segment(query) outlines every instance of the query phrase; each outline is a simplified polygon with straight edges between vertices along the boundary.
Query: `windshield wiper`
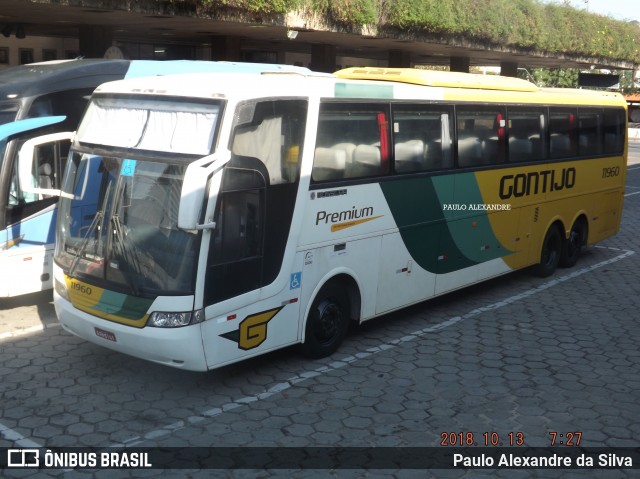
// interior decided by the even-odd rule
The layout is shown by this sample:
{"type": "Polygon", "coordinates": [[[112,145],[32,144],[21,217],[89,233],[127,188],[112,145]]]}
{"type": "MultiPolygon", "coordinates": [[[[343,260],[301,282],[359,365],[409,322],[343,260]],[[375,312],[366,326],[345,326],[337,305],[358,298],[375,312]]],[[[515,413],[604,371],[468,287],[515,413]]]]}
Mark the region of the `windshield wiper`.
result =
{"type": "Polygon", "coordinates": [[[95,215],[84,238],[79,250],[76,255],[67,274],[69,277],[73,277],[73,274],[89,243],[89,239],[90,239],[100,220],[103,218],[104,214],[103,210],[98,210],[95,215]]]}
{"type": "MultiPolygon", "coordinates": [[[[113,214],[111,217],[111,221],[113,225],[113,231],[116,241],[115,242],[119,247],[114,246],[114,250],[118,250],[118,255],[125,259],[127,265],[132,265],[138,275],[141,275],[140,262],[135,251],[131,251],[126,245],[125,240],[125,236],[122,225],[118,214],[113,214]]],[[[134,294],[134,295],[139,296],[139,289],[134,281],[126,271],[122,273],[128,285],[134,294]]]]}

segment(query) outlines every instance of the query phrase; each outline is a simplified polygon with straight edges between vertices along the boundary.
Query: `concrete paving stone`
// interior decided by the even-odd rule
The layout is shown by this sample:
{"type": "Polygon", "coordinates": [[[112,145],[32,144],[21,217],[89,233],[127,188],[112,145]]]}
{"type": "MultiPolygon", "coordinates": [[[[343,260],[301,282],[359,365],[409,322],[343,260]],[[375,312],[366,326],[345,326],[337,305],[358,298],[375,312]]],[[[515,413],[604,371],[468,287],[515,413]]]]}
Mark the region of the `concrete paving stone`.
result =
{"type": "Polygon", "coordinates": [[[295,423],[291,425],[284,427],[281,431],[287,436],[294,436],[302,438],[305,438],[315,433],[315,429],[312,425],[304,424],[299,424],[295,423]]]}
{"type": "MultiPolygon", "coordinates": [[[[350,399],[332,398],[328,398],[326,401],[327,408],[331,410],[344,411],[355,404],[350,399]]],[[[320,414],[322,415],[324,411],[321,411],[320,414]]]]}
{"type": "Polygon", "coordinates": [[[49,418],[50,423],[57,426],[65,427],[69,426],[73,424],[78,424],[80,421],[80,416],[77,414],[71,414],[65,411],[64,413],[51,416],[49,418]]]}
{"type": "Polygon", "coordinates": [[[19,427],[27,429],[31,429],[43,426],[49,423],[49,418],[45,416],[30,415],[25,417],[20,418],[17,422],[19,427]]]}
{"type": "Polygon", "coordinates": [[[244,417],[249,420],[254,421],[261,421],[267,418],[270,414],[268,411],[260,409],[252,409],[245,412],[244,411],[243,417],[244,417]]]}
{"type": "Polygon", "coordinates": [[[457,374],[442,374],[438,373],[433,376],[433,379],[437,381],[438,382],[445,384],[450,383],[457,383],[461,380],[457,374]]]}
{"type": "Polygon", "coordinates": [[[44,424],[32,428],[29,436],[36,438],[37,443],[43,439],[46,439],[52,437],[56,437],[60,435],[64,434],[67,429],[60,426],[53,425],[49,424],[44,424]]]}
{"type": "Polygon", "coordinates": [[[606,430],[602,431],[609,436],[603,443],[608,447],[633,448],[637,448],[637,438],[633,437],[617,437],[620,436],[626,435],[627,431],[620,430],[616,429],[612,431],[613,430],[606,430]]]}
{"type": "Polygon", "coordinates": [[[355,417],[349,416],[341,421],[344,426],[348,428],[359,429],[364,429],[370,427],[372,424],[372,419],[368,417],[355,417]]]}

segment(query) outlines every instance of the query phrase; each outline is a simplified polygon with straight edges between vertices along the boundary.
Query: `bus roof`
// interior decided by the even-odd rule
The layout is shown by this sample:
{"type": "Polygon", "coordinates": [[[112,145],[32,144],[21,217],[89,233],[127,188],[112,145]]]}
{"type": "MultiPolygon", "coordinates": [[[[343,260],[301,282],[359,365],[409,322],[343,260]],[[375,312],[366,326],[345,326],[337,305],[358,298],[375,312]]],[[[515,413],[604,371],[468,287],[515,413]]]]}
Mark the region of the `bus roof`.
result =
{"type": "Polygon", "coordinates": [[[239,71],[228,68],[217,72],[187,73],[168,76],[162,76],[128,79],[104,84],[96,89],[96,93],[137,94],[186,97],[195,98],[219,98],[235,96],[260,97],[272,95],[293,96],[308,96],[310,91],[316,94],[333,96],[333,85],[335,81],[335,76],[329,74],[312,72],[307,69],[273,69],[271,65],[265,65],[261,68],[248,69],[239,71]],[[332,89],[318,91],[303,83],[308,81],[317,82],[318,86],[323,84],[332,89]],[[256,83],[257,77],[260,77],[260,84],[256,83]]]}
{"type": "Polygon", "coordinates": [[[131,62],[127,60],[87,59],[76,59],[78,60],[55,61],[29,64],[12,67],[0,71],[0,100],[18,98],[77,88],[87,88],[94,87],[104,82],[122,78],[125,76],[131,62]]]}
{"type": "Polygon", "coordinates": [[[408,68],[351,67],[337,71],[335,75],[339,78],[348,79],[390,81],[435,87],[500,90],[529,92],[538,91],[539,87],[528,81],[516,78],[493,75],[485,75],[444,71],[438,71],[408,68]]]}
{"type": "Polygon", "coordinates": [[[358,79],[346,78],[345,69],[332,75],[308,71],[284,70],[274,71],[267,65],[246,71],[254,73],[239,73],[232,68],[215,73],[186,73],[180,76],[128,79],[102,85],[95,91],[101,93],[157,95],[191,98],[258,98],[270,96],[294,97],[315,96],[326,98],[345,98],[376,100],[416,100],[477,103],[581,105],[588,106],[627,106],[621,94],[589,90],[540,88],[527,81],[493,75],[478,75],[459,73],[416,71],[421,72],[412,77],[413,69],[364,69],[372,71],[372,75],[363,79],[357,74],[358,79]],[[400,76],[409,81],[391,81],[391,74],[381,81],[373,70],[384,71],[401,70],[400,76]],[[427,86],[429,78],[435,79],[427,86]],[[516,90],[518,84],[523,88],[516,90]]]}
{"type": "Polygon", "coordinates": [[[293,71],[303,74],[310,73],[308,68],[285,65],[233,62],[176,60],[168,61],[139,60],[89,59],[77,59],[36,63],[13,67],[0,71],[0,100],[32,96],[78,88],[94,88],[103,83],[128,78],[158,75],[177,74],[184,72],[254,72],[267,70],[277,72],[293,71]]]}

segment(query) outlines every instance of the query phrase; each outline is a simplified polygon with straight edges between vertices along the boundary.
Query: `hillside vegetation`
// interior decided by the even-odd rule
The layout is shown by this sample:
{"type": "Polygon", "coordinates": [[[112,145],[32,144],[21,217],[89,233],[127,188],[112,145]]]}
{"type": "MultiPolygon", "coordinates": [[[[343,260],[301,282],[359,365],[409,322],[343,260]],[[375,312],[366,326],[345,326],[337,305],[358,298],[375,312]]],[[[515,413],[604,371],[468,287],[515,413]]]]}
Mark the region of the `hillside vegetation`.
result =
{"type": "Polygon", "coordinates": [[[250,16],[282,15],[293,12],[305,12],[309,14],[320,14],[328,23],[340,28],[356,32],[365,25],[375,27],[379,34],[394,34],[401,31],[411,34],[433,36],[444,42],[454,38],[556,54],[560,53],[591,57],[599,57],[640,63],[640,27],[637,23],[620,21],[560,4],[544,4],[537,0],[171,0],[172,4],[183,3],[197,4],[197,8],[207,11],[233,11],[250,16]]]}

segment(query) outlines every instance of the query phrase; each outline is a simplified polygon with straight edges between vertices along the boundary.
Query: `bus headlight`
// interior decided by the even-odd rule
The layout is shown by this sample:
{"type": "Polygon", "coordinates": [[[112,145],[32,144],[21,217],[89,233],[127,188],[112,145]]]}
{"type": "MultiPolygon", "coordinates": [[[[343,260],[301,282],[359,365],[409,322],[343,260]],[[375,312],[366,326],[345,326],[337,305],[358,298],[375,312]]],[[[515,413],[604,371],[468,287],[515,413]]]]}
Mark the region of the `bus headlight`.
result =
{"type": "Polygon", "coordinates": [[[164,328],[170,328],[181,327],[202,322],[204,315],[202,309],[194,312],[155,312],[151,314],[146,326],[164,328]]]}

